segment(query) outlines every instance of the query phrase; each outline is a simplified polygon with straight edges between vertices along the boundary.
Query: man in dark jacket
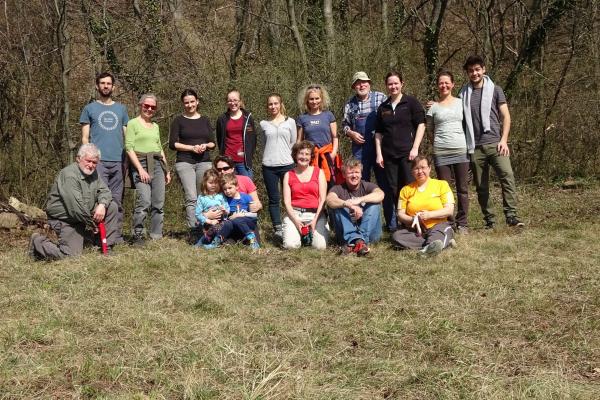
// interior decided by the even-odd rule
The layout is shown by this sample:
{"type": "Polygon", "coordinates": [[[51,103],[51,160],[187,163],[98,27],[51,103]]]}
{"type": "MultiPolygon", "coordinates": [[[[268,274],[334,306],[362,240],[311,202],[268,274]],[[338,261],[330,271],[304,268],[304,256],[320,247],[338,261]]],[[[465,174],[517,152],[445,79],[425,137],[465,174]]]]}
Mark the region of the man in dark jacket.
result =
{"type": "Polygon", "coordinates": [[[76,161],[61,170],[52,186],[48,197],[46,209],[49,225],[56,233],[58,237],[58,244],[49,240],[46,236],[36,233],[32,235],[30,243],[30,253],[36,260],[49,259],[61,259],[68,256],[80,255],[83,249],[84,237],[97,232],[97,224],[104,221],[106,228],[108,246],[112,246],[116,238],[116,220],[118,208],[112,197],[111,192],[103,180],[99,179],[96,168],[100,158],[100,152],[94,144],[84,144],[79,149],[76,161]]]}

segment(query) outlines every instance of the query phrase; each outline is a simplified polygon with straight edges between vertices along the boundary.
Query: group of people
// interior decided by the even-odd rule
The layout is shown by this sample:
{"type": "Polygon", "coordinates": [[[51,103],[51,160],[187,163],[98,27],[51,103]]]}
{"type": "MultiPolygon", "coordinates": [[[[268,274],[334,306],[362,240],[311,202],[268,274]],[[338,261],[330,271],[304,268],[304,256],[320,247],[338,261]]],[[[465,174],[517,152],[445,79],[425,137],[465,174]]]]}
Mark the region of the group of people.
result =
{"type": "MultiPolygon", "coordinates": [[[[268,208],[275,236],[280,237],[284,248],[296,248],[306,244],[321,249],[327,247],[330,225],[345,254],[367,255],[370,244],[380,239],[382,232],[381,210],[393,241],[401,249],[418,249],[424,254],[436,254],[454,243],[453,232],[468,233],[468,175],[471,167],[486,228],[494,228],[496,221],[489,201],[489,168],[493,168],[501,184],[506,223],[514,228],[523,226],[516,213],[516,193],[508,143],[510,116],[504,93],[487,75],[484,60],[478,56],[470,56],[463,67],[470,81],[460,90],[460,98],[453,97],[454,77],[450,71],[440,71],[437,78],[439,101],[427,103],[427,111],[416,98],[403,93],[404,80],[400,72],[392,71],[385,76],[387,95],[371,90],[371,80],[365,72],[354,73],[351,86],[355,93],[346,103],[340,133],[351,141],[352,157],[341,161],[336,118],[330,110],[328,93],[322,85],[308,85],[300,93],[298,99],[302,114],[295,120],[287,115],[282,96],[274,93],[266,98],[267,119],[258,123],[264,139],[262,174],[268,197],[268,208]],[[432,138],[436,179],[430,178],[431,162],[420,154],[420,146],[427,132],[432,138]],[[456,216],[454,212],[454,196],[449,184],[454,177],[458,202],[456,216]],[[281,201],[286,215],[281,219],[281,201]]],[[[115,78],[108,72],[96,77],[98,99],[88,104],[81,113],[82,143],[75,162],[59,172],[48,197],[47,210],[50,225],[59,237],[58,244],[39,234],[33,234],[29,252],[37,259],[57,259],[82,253],[84,236],[96,232],[98,223],[105,221],[108,247],[122,243],[124,177],[129,176],[137,192],[133,215],[132,240],[134,245],[143,245],[147,237],[160,240],[163,234],[165,187],[172,179],[160,137],[159,127],[153,120],[158,104],[157,97],[149,93],[140,97],[138,116],[129,120],[124,106],[112,99],[115,78]],[[151,222],[147,233],[145,226],[148,213],[151,222]]],[[[242,240],[253,248],[261,247],[256,215],[262,208],[253,179],[253,162],[258,133],[252,114],[245,107],[239,91],[233,90],[226,95],[227,110],[216,120],[216,135],[209,119],[200,113],[198,95],[193,89],[187,89],[180,95],[184,112],[174,118],[170,127],[169,148],[176,151],[175,169],[184,190],[186,216],[191,242],[206,249],[216,248],[229,239],[242,240]],[[211,159],[211,152],[218,148],[219,155],[211,159]]]]}

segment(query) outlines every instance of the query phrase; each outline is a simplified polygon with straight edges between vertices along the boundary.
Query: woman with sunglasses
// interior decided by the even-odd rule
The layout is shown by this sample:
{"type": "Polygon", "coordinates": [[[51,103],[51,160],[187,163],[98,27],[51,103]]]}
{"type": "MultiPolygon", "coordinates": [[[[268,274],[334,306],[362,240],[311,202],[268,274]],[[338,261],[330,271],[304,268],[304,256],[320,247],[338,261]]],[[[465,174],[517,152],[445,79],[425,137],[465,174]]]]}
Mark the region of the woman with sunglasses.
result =
{"type": "MultiPolygon", "coordinates": [[[[256,186],[249,177],[242,175],[236,175],[238,183],[238,188],[241,193],[245,193],[251,196],[252,200],[250,207],[250,212],[257,212],[262,209],[262,205],[259,199],[256,186]]],[[[235,163],[229,156],[219,155],[213,161],[213,167],[218,173],[221,176],[228,174],[235,174],[235,163]]],[[[218,218],[218,216],[211,215],[209,218],[218,218]]]]}
{"type": "Polygon", "coordinates": [[[252,166],[252,162],[256,146],[257,139],[254,121],[250,112],[246,111],[239,91],[232,90],[227,93],[226,99],[227,105],[227,111],[218,118],[216,124],[216,133],[220,154],[230,157],[235,163],[235,168],[236,174],[253,178],[252,166]]]}
{"type": "Polygon", "coordinates": [[[212,167],[209,151],[215,148],[215,141],[212,127],[209,119],[198,112],[198,94],[192,89],[185,89],[181,95],[184,110],[183,114],[176,116],[171,124],[169,140],[169,147],[177,152],[175,167],[184,190],[187,222],[190,233],[190,241],[197,241],[198,234],[195,214],[195,210],[199,187],[205,172],[212,167]]]}
{"type": "Polygon", "coordinates": [[[129,122],[125,142],[125,146],[132,168],[132,178],[137,194],[133,218],[133,245],[144,245],[145,217],[150,212],[151,225],[149,235],[151,239],[161,239],[162,235],[164,214],[163,210],[165,199],[165,185],[170,183],[171,177],[167,165],[167,161],[161,144],[159,128],[157,124],[152,121],[157,109],[157,97],[152,94],[143,94],[139,100],[140,114],[129,122]]]}
{"type": "Polygon", "coordinates": [[[338,146],[337,125],[334,114],[328,110],[330,102],[329,96],[327,90],[322,85],[312,84],[303,89],[300,93],[298,98],[298,102],[300,109],[305,112],[299,116],[296,121],[298,126],[297,143],[306,140],[315,145],[315,156],[313,164],[323,170],[329,186],[332,186],[336,181],[336,175],[340,174],[341,159],[338,155],[338,146]]]}

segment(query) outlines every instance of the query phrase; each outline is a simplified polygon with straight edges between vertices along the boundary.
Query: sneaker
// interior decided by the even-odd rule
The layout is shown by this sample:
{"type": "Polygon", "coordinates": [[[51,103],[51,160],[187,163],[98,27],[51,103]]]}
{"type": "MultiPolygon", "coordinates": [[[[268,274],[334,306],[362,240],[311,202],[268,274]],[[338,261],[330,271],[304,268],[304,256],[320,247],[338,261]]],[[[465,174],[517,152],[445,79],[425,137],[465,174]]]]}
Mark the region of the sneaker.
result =
{"type": "Polygon", "coordinates": [[[456,227],[456,232],[461,235],[468,235],[469,233],[469,227],[460,225],[456,227]]]}
{"type": "Polygon", "coordinates": [[[366,256],[370,251],[369,247],[367,245],[362,239],[359,239],[355,241],[354,245],[353,252],[357,254],[357,256],[366,256]]]}
{"type": "Polygon", "coordinates": [[[440,253],[443,249],[443,242],[440,240],[435,240],[429,244],[419,251],[423,256],[434,256],[440,253]]]}
{"type": "Polygon", "coordinates": [[[35,241],[38,237],[43,236],[39,233],[33,233],[31,236],[28,249],[28,254],[34,261],[38,261],[42,259],[41,255],[39,254],[35,248],[35,241]]]}
{"type": "Polygon", "coordinates": [[[485,224],[484,229],[491,230],[491,229],[495,229],[496,225],[495,221],[491,220],[489,220],[485,222],[485,224]]]}
{"type": "Polygon", "coordinates": [[[254,250],[259,249],[260,247],[259,243],[257,241],[256,237],[254,233],[250,233],[246,235],[246,239],[248,242],[249,247],[254,250]]]}
{"type": "Polygon", "coordinates": [[[457,243],[455,239],[451,239],[449,242],[448,247],[455,248],[459,247],[458,246],[457,243]]]}
{"type": "Polygon", "coordinates": [[[509,227],[522,228],[526,225],[518,219],[519,218],[515,216],[511,216],[506,218],[506,223],[509,227]]]}
{"type": "Polygon", "coordinates": [[[143,236],[139,235],[135,235],[132,239],[132,245],[135,247],[143,247],[145,244],[145,240],[143,236]]]}
{"type": "Polygon", "coordinates": [[[274,236],[279,239],[282,240],[283,238],[283,230],[282,225],[278,225],[274,226],[274,236]]]}
{"type": "Polygon", "coordinates": [[[214,249],[220,246],[223,242],[222,238],[218,235],[216,235],[213,239],[211,243],[203,245],[203,248],[209,250],[214,249]]]}
{"type": "Polygon", "coordinates": [[[341,255],[346,256],[352,256],[356,254],[354,251],[354,246],[352,245],[345,245],[342,247],[341,254],[341,255]]]}

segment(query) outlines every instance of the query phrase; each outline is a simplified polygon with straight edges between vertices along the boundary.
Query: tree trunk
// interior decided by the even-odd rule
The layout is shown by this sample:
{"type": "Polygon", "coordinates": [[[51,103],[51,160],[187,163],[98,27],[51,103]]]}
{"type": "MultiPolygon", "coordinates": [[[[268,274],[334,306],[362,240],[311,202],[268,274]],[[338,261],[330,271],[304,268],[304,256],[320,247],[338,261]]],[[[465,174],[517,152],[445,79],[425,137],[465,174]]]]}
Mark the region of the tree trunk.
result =
{"type": "Polygon", "coordinates": [[[290,29],[292,30],[298,51],[299,51],[303,69],[305,76],[307,73],[307,58],[303,40],[298,28],[295,11],[294,0],[287,0],[287,8],[288,16],[290,23],[290,29]]]}
{"type": "Polygon", "coordinates": [[[61,122],[61,129],[66,140],[68,148],[68,158],[69,162],[73,162],[73,157],[76,144],[72,138],[69,125],[70,115],[69,89],[71,61],[71,50],[70,35],[68,31],[67,17],[67,0],[55,0],[54,3],[58,19],[56,29],[56,38],[59,54],[61,77],[61,90],[63,106],[61,122]]]}
{"type": "Polygon", "coordinates": [[[388,16],[388,7],[387,0],[381,0],[381,10],[382,26],[384,39],[387,43],[387,41],[389,37],[388,16]]]}
{"type": "Polygon", "coordinates": [[[433,98],[437,70],[439,62],[439,37],[447,5],[449,0],[436,0],[433,5],[433,9],[431,15],[431,19],[429,23],[425,28],[425,34],[423,42],[423,47],[425,55],[426,69],[428,78],[427,93],[429,98],[433,98]]]}
{"type": "Polygon", "coordinates": [[[323,0],[323,15],[325,28],[326,38],[326,43],[328,60],[328,64],[331,68],[334,64],[335,58],[335,32],[334,25],[332,4],[332,0],[323,0]]]}
{"type": "MultiPolygon", "coordinates": [[[[574,4],[574,0],[558,0],[551,3],[546,15],[537,27],[529,34],[524,39],[516,61],[513,68],[508,77],[505,87],[505,92],[508,100],[511,97],[516,86],[519,77],[525,65],[530,63],[539,53],[549,32],[556,28],[560,20],[565,13],[572,8],[574,4]]],[[[537,10],[532,11],[537,13],[537,10]]]]}
{"type": "Polygon", "coordinates": [[[237,59],[246,40],[246,19],[247,14],[246,10],[250,0],[236,0],[235,26],[236,32],[236,40],[231,52],[229,64],[230,70],[230,84],[232,84],[238,79],[237,66],[237,59]]]}
{"type": "Polygon", "coordinates": [[[199,51],[202,47],[202,42],[195,29],[191,23],[185,15],[186,15],[183,8],[183,2],[180,0],[168,0],[168,5],[173,17],[175,28],[182,42],[193,52],[199,51]]]}

